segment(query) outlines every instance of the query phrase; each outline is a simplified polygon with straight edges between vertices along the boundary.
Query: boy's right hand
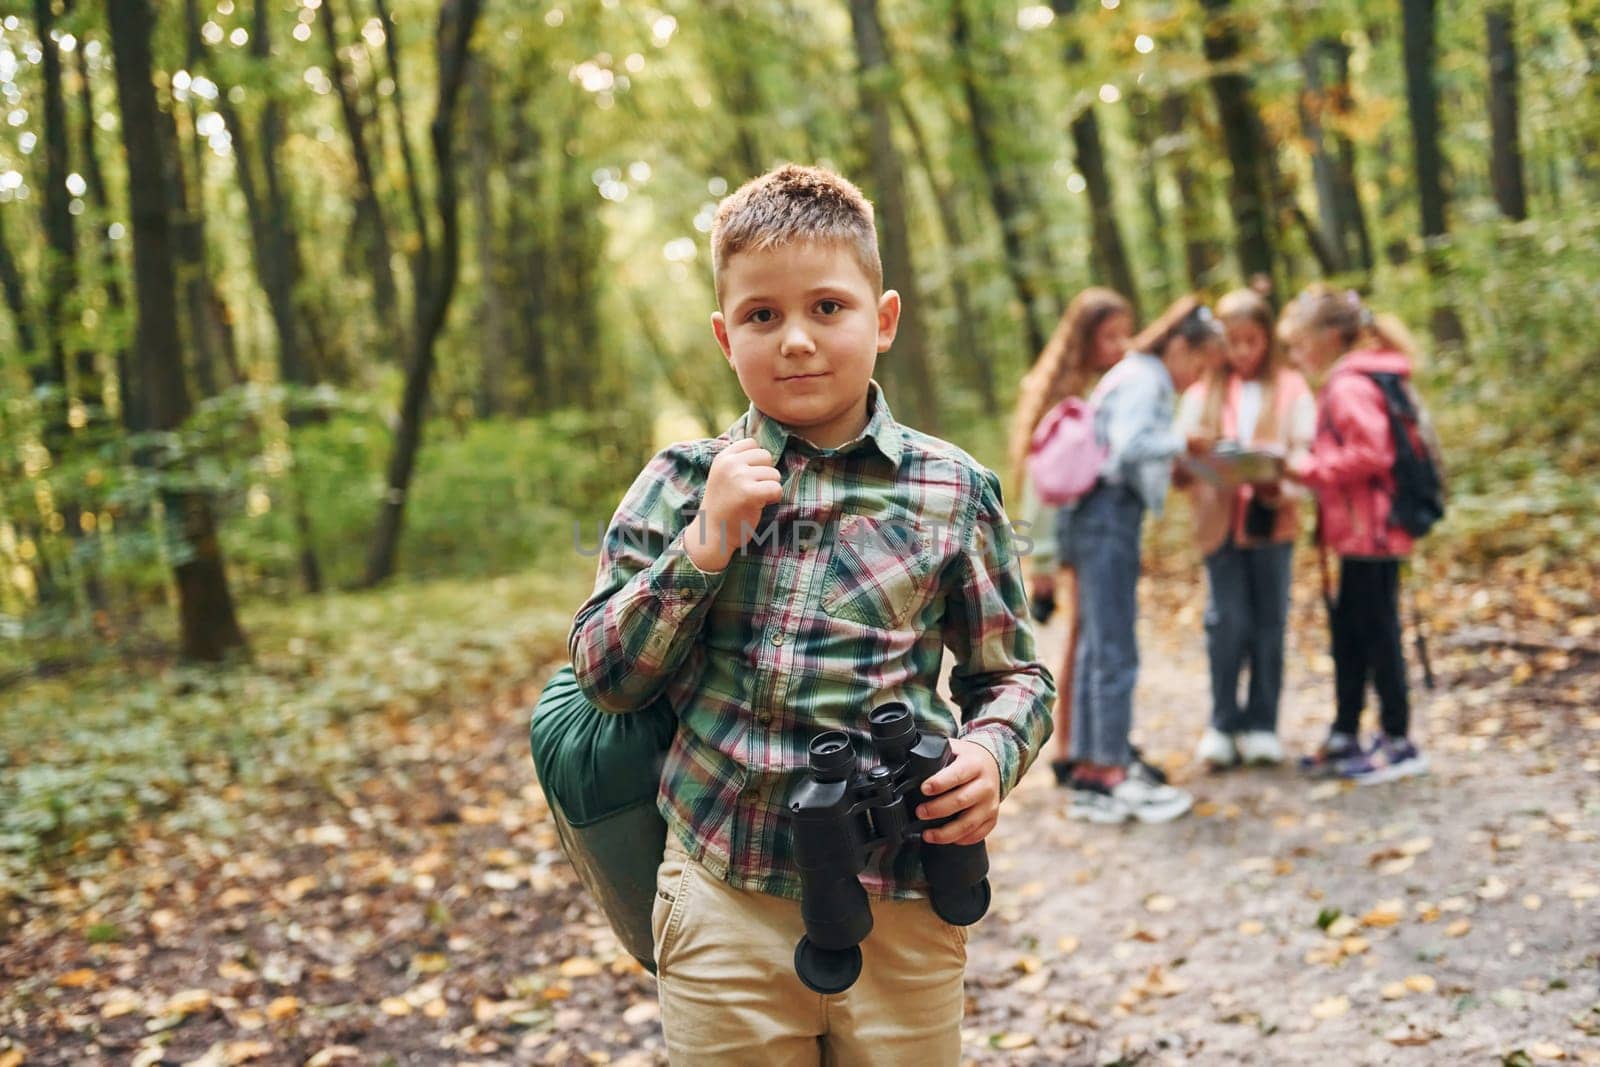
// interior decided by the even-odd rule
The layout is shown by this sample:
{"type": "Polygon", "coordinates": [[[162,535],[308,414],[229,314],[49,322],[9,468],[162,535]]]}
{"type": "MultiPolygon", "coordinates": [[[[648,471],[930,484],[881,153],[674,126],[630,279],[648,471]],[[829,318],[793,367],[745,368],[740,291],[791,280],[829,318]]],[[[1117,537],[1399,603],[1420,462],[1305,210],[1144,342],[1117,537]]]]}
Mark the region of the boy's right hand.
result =
{"type": "Polygon", "coordinates": [[[781,500],[783,491],[781,477],[771,454],[751,438],[734,441],[713,460],[699,511],[685,534],[685,546],[690,559],[702,571],[713,572],[725,569],[733,556],[754,534],[764,507],[781,500]]]}

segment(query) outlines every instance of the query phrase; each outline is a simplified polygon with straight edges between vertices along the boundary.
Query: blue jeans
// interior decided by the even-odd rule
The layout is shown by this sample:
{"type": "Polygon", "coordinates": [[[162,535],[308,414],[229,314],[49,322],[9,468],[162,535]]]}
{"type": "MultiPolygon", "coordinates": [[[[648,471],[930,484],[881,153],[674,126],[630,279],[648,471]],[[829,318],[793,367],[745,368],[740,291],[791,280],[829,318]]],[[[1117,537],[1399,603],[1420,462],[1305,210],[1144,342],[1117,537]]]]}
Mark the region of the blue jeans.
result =
{"type": "Polygon", "coordinates": [[[1132,718],[1132,701],[1139,665],[1136,637],[1137,585],[1140,572],[1140,536],[1145,507],[1127,487],[1101,484],[1062,517],[1061,560],[1077,569],[1080,637],[1076,655],[1072,716],[1071,757],[1104,766],[1126,766],[1131,760],[1129,746],[1132,718]]]}
{"type": "Polygon", "coordinates": [[[1230,541],[1204,560],[1209,580],[1209,593],[1204,619],[1212,687],[1212,727],[1226,733],[1253,731],[1276,732],[1284,666],[1284,640],[1288,614],[1292,543],[1283,543],[1241,548],[1230,541]],[[1248,661],[1250,673],[1246,703],[1241,709],[1238,692],[1240,674],[1248,661]]]}

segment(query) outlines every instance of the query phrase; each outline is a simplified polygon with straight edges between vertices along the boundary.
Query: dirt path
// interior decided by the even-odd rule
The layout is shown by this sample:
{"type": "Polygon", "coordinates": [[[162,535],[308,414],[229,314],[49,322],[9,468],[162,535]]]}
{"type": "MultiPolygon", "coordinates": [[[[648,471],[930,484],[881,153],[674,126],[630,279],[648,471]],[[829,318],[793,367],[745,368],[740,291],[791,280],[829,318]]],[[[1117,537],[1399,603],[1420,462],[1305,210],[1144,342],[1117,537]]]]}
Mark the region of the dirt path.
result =
{"type": "MultiPolygon", "coordinates": [[[[1594,709],[1519,700],[1506,680],[1418,698],[1419,736],[1436,769],[1428,779],[1364,788],[1306,782],[1290,769],[1205,774],[1189,762],[1207,711],[1207,673],[1199,626],[1146,624],[1137,729],[1149,751],[1198,797],[1195,816],[1167,826],[1099,827],[1065,820],[1063,794],[1041,773],[1030,774],[1009,804],[996,842],[998,906],[973,939],[968,1049],[977,1062],[1105,1063],[1412,1064],[1496,1063],[1519,1047],[1536,1063],[1558,1058],[1600,1063],[1600,993],[1596,987],[1600,926],[1600,719],[1594,709]]],[[[1293,751],[1307,751],[1327,731],[1332,695],[1315,614],[1304,604],[1285,699],[1282,730],[1293,751]]],[[[1191,590],[1172,614],[1193,619],[1199,590],[1191,590]]],[[[1041,639],[1053,655],[1062,638],[1056,624],[1041,639]]]]}
{"type": "MultiPolygon", "coordinates": [[[[1592,661],[1566,665],[1534,689],[1464,653],[1439,665],[1453,688],[1421,704],[1422,737],[1438,769],[1428,780],[1362,790],[1305,784],[1287,770],[1196,777],[1186,758],[1204,722],[1206,685],[1194,583],[1149,582],[1138,730],[1147,748],[1202,800],[1195,816],[1165,827],[1102,828],[1070,823],[1042,766],[1019,787],[992,842],[997,902],[972,939],[966,1050],[975,1063],[1422,1064],[1554,1061],[1600,1062],[1600,995],[1595,986],[1600,925],[1600,726],[1592,661]]],[[[224,820],[177,814],[130,830],[116,862],[33,900],[12,902],[0,917],[0,1064],[660,1063],[653,981],[625,959],[572,882],[532,779],[522,719],[532,688],[440,717],[391,722],[389,740],[356,775],[283,782],[264,809],[247,811],[233,790],[211,799],[224,820]]],[[[1297,751],[1325,730],[1328,701],[1316,617],[1301,609],[1284,732],[1297,751]]],[[[1042,635],[1053,658],[1059,621],[1042,635]]]]}

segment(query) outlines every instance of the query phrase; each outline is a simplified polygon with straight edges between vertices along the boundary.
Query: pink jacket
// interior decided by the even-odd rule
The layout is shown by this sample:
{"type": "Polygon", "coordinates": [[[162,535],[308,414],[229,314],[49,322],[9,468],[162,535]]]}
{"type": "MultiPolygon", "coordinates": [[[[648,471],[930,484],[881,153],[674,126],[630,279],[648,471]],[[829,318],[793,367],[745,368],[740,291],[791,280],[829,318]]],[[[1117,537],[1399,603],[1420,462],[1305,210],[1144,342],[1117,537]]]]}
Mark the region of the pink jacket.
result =
{"type": "Polygon", "coordinates": [[[1315,495],[1319,503],[1321,542],[1343,557],[1401,558],[1410,552],[1414,540],[1402,529],[1388,525],[1394,490],[1392,473],[1395,451],[1384,399],[1378,385],[1365,375],[1370,372],[1394,373],[1410,377],[1410,359],[1399,352],[1366,350],[1348,353],[1335,364],[1320,392],[1316,435],[1309,456],[1292,465],[1294,470],[1315,495]]]}

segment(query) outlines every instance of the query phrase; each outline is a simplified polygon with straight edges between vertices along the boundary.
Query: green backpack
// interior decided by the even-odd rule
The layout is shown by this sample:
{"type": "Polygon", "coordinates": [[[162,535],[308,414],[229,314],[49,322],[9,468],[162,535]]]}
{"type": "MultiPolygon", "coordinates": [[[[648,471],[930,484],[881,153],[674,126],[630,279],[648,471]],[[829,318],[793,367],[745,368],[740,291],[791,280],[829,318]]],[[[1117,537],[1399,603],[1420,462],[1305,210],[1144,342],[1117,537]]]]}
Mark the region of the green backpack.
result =
{"type": "Polygon", "coordinates": [[[677,727],[677,718],[664,698],[632,713],[605,713],[583,696],[570,665],[556,673],[539,696],[530,724],[532,758],[565,851],[581,881],[599,905],[625,949],[653,974],[655,970],[651,921],[656,871],[663,853],[667,828],[656,804],[662,764],[677,727]]]}

